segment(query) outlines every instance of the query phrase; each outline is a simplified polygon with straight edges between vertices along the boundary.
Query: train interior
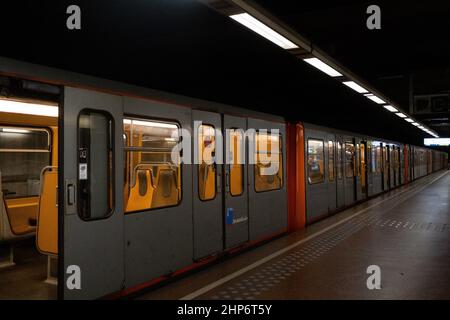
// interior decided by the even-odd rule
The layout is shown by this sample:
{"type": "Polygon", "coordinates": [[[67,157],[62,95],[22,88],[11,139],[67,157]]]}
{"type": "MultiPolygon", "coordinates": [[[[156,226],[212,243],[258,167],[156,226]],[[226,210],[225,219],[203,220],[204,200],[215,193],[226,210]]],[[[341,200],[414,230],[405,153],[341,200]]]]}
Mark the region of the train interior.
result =
{"type": "Polygon", "coordinates": [[[55,299],[57,295],[58,215],[57,193],[58,189],[58,104],[54,101],[45,101],[26,98],[2,98],[0,100],[0,195],[2,199],[0,210],[0,299],[55,299]]]}

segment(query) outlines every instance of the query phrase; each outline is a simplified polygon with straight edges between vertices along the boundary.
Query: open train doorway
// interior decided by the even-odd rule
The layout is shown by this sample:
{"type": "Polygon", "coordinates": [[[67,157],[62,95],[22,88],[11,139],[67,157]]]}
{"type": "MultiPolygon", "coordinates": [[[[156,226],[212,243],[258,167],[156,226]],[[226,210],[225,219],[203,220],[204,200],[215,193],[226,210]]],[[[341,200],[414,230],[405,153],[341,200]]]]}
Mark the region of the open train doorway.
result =
{"type": "Polygon", "coordinates": [[[0,195],[1,199],[0,210],[0,299],[57,299],[58,244],[58,164],[59,104],[60,88],[55,86],[6,77],[0,77],[0,195]]]}

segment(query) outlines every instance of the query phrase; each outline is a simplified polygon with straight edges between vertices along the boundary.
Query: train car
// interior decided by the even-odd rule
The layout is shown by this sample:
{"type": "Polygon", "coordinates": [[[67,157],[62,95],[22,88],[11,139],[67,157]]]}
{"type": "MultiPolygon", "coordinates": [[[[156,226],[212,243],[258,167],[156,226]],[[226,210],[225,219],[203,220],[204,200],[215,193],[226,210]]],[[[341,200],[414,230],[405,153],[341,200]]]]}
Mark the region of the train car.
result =
{"type": "Polygon", "coordinates": [[[294,231],[346,208],[442,168],[444,156],[436,151],[305,123],[294,123],[277,116],[180,96],[4,58],[0,58],[0,84],[5,95],[0,98],[0,166],[3,204],[0,214],[0,246],[3,262],[1,281],[9,281],[8,289],[1,292],[3,299],[31,289],[39,298],[86,299],[127,295],[290,231],[294,231]],[[12,254],[28,245],[34,239],[35,254],[29,254],[26,264],[12,254]]]}

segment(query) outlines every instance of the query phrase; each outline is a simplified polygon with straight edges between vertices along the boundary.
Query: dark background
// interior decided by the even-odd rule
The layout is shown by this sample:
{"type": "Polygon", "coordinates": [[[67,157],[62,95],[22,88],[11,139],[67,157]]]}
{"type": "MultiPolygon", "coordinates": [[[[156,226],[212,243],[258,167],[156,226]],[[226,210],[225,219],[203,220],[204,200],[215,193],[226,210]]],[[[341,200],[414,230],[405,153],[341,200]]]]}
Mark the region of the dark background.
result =
{"type": "MultiPolygon", "coordinates": [[[[217,102],[281,115],[290,120],[300,120],[394,140],[421,145],[426,134],[336,81],[226,17],[195,0],[91,0],[82,1],[19,0],[2,3],[0,10],[0,55],[17,59],[217,102]],[[71,31],[66,28],[66,8],[72,4],[80,5],[82,13],[82,30],[71,31]]],[[[363,1],[302,1],[258,0],[259,4],[307,37],[344,65],[369,82],[407,111],[412,76],[414,93],[434,93],[450,91],[450,1],[378,1],[374,3],[363,1]],[[378,4],[382,11],[382,30],[369,31],[366,27],[366,7],[371,4],[378,4]]]]}

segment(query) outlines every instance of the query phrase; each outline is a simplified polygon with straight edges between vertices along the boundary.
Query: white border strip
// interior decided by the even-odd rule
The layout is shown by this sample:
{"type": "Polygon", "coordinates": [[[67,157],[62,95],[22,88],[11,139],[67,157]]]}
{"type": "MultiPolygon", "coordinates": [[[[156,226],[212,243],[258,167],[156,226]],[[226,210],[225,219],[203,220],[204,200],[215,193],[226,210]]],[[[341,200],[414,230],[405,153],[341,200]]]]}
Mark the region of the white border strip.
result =
{"type": "Polygon", "coordinates": [[[327,227],[311,235],[275,252],[239,270],[228,275],[205,286],[179,299],[180,300],[192,300],[223,284],[232,280],[246,273],[283,254],[308,241],[330,230],[367,211],[372,208],[377,206],[406,192],[413,191],[413,195],[422,190],[449,173],[448,170],[416,191],[408,189],[380,201],[366,208],[361,210],[350,216],[327,227]]]}

